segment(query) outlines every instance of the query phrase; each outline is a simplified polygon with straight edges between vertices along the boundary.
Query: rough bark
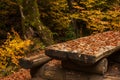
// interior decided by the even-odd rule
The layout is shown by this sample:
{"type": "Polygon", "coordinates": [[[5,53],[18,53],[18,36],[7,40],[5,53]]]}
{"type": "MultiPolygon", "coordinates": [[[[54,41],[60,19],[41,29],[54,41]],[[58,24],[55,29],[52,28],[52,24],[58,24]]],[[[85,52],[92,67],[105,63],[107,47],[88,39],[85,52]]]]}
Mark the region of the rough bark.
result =
{"type": "Polygon", "coordinates": [[[34,36],[38,36],[42,42],[46,45],[49,45],[53,43],[52,34],[49,29],[44,26],[40,20],[40,15],[38,7],[37,0],[17,0],[17,2],[19,6],[21,14],[22,22],[22,29],[25,40],[27,38],[33,38],[34,36]],[[29,29],[29,33],[28,31],[29,29]]]}

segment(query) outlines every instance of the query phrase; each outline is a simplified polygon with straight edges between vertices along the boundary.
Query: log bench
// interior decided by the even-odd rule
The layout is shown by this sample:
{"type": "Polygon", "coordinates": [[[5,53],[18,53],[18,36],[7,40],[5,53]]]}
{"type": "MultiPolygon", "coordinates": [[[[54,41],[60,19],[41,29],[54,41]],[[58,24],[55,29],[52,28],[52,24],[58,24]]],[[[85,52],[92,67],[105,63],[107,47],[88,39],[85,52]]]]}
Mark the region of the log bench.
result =
{"type": "MultiPolygon", "coordinates": [[[[98,34],[85,37],[80,38],[73,40],[68,41],[61,43],[56,44],[46,47],[45,52],[45,54],[37,54],[39,55],[29,57],[21,58],[19,61],[20,66],[22,66],[24,68],[28,69],[28,68],[32,70],[33,69],[34,69],[38,66],[42,66],[38,68],[40,68],[45,64],[54,58],[55,59],[57,59],[61,61],[61,67],[65,69],[61,69],[63,70],[66,69],[80,71],[94,73],[103,74],[107,71],[108,67],[108,57],[110,57],[117,61],[120,60],[120,53],[119,55],[120,49],[120,32],[118,31],[107,31],[109,32],[98,33],[98,34]],[[114,56],[111,55],[115,54],[114,55],[114,56]]],[[[59,72],[58,74],[56,72],[56,76],[57,75],[59,76],[59,72]]],[[[42,70],[41,68],[40,70],[42,70]]],[[[40,73],[41,75],[41,72],[40,73]]]]}
{"type": "Polygon", "coordinates": [[[94,73],[104,74],[107,70],[108,60],[107,62],[107,57],[111,55],[111,54],[115,54],[116,52],[120,51],[120,32],[118,31],[109,31],[107,32],[99,33],[97,34],[84,37],[79,38],[74,40],[67,41],[62,43],[55,44],[50,46],[45,49],[45,54],[50,57],[53,58],[58,59],[63,61],[63,64],[69,64],[67,65],[63,65],[63,67],[72,69],[73,68],[71,66],[67,66],[70,65],[74,65],[74,66],[73,70],[74,69],[85,71],[86,71],[94,73]],[[84,66],[84,70],[83,68],[82,66],[84,66]],[[90,67],[92,68],[89,68],[90,67]]]}

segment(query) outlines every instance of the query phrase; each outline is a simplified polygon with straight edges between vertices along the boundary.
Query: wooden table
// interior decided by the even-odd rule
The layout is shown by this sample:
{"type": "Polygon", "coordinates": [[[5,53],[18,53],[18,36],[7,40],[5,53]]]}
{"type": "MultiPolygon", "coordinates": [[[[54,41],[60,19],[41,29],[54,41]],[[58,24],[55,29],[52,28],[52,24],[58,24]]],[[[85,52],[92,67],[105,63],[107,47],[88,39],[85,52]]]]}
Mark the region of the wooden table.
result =
{"type": "Polygon", "coordinates": [[[118,31],[109,31],[107,32],[99,33],[95,35],[91,35],[86,37],[82,37],[77,39],[65,42],[52,45],[46,48],[45,53],[47,55],[53,58],[63,60],[69,59],[75,61],[87,64],[93,64],[100,60],[101,59],[110,55],[117,52],[119,49],[120,51],[120,32],[118,31]]]}

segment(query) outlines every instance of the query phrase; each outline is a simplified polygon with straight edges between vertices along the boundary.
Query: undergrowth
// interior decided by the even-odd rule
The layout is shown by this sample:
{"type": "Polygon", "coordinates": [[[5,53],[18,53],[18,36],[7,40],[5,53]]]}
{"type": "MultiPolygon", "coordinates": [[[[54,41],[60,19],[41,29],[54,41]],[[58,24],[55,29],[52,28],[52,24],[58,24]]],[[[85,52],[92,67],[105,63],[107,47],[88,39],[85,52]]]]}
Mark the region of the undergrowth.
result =
{"type": "Polygon", "coordinates": [[[24,52],[28,51],[29,48],[28,48],[32,42],[29,40],[22,40],[17,32],[15,32],[12,28],[12,34],[8,33],[6,41],[3,43],[4,44],[0,46],[0,77],[5,76],[10,74],[19,68],[21,67],[18,65],[18,59],[24,56],[25,56],[26,53],[24,52]]]}

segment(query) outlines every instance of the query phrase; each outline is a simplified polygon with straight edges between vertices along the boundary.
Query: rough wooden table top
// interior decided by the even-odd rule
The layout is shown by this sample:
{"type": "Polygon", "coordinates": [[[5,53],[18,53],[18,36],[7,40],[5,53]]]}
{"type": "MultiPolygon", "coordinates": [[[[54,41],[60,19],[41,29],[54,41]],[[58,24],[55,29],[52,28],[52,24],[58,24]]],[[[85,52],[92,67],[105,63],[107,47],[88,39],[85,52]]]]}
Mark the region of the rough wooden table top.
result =
{"type": "MultiPolygon", "coordinates": [[[[84,58],[89,58],[90,56],[91,58],[87,60],[91,61],[90,60],[94,62],[98,61],[100,59],[113,53],[117,50],[120,50],[120,31],[110,31],[106,32],[100,33],[97,34],[84,37],[69,41],[65,42],[52,45],[46,48],[46,54],[51,57],[55,55],[56,58],[57,56],[60,57],[62,56],[56,55],[56,54],[60,52],[67,53],[66,55],[68,56],[70,55],[68,54],[73,54],[69,56],[72,56],[76,55],[78,57],[75,57],[75,58],[79,57],[77,58],[83,58],[83,57],[80,56],[84,56],[84,58]],[[50,54],[53,53],[55,54],[50,54]]],[[[72,57],[70,57],[72,58],[74,57],[72,57]]]]}

